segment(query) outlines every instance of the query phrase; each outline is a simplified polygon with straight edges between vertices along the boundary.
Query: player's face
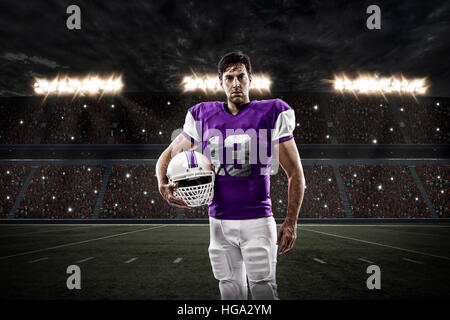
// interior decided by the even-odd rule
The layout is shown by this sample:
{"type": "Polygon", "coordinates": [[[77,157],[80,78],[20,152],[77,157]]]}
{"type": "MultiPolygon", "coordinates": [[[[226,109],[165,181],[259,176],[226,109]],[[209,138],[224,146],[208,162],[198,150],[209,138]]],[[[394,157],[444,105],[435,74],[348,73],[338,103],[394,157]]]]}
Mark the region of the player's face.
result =
{"type": "Polygon", "coordinates": [[[220,83],[226,94],[229,101],[237,105],[240,105],[249,102],[249,90],[251,82],[251,78],[248,74],[246,68],[243,64],[237,64],[228,68],[224,73],[220,82],[220,83]]]}

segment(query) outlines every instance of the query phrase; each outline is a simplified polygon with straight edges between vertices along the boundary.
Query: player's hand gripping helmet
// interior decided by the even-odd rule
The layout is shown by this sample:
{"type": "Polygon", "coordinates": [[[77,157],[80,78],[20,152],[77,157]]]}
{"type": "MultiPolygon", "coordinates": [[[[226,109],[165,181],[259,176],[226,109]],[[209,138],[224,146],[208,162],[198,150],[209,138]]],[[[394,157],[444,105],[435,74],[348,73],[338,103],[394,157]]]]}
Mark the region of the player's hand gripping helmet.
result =
{"type": "Polygon", "coordinates": [[[214,182],[215,174],[212,168],[211,163],[207,157],[200,153],[195,151],[185,151],[172,158],[167,169],[167,176],[170,184],[178,182],[178,187],[174,191],[174,196],[183,200],[187,203],[189,207],[196,207],[208,204],[212,200],[214,193],[214,182]]]}

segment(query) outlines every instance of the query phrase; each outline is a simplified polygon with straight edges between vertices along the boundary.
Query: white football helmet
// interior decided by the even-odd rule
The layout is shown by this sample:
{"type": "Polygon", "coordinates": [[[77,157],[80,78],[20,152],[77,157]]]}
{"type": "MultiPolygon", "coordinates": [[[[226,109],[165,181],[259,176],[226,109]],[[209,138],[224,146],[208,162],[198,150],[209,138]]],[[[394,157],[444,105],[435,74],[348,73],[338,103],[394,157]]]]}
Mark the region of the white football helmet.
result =
{"type": "Polygon", "coordinates": [[[208,204],[211,202],[214,194],[214,188],[215,174],[212,168],[210,160],[207,157],[200,153],[195,151],[186,151],[178,154],[170,160],[167,170],[167,176],[170,184],[178,182],[178,187],[174,191],[174,196],[183,200],[187,203],[189,207],[196,207],[208,204]]]}

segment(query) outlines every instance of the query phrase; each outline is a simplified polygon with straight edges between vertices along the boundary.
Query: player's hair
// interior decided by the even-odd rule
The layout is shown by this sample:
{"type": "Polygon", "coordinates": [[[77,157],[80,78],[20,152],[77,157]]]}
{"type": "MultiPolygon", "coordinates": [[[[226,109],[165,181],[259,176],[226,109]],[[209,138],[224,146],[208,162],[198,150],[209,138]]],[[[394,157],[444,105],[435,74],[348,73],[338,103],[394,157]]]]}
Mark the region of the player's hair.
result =
{"type": "Polygon", "coordinates": [[[227,69],[229,67],[238,63],[242,63],[245,66],[249,76],[251,75],[252,71],[251,63],[249,57],[243,53],[239,51],[240,52],[230,52],[224,55],[220,60],[218,64],[218,67],[219,79],[222,79],[223,74],[227,69]]]}

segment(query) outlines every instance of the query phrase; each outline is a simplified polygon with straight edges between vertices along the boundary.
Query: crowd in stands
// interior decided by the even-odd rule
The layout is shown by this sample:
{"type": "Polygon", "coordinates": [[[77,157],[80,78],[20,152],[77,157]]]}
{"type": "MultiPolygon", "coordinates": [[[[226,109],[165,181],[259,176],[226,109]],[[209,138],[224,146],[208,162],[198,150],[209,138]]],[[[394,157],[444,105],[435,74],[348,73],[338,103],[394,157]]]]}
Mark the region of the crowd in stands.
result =
{"type": "Polygon", "coordinates": [[[15,216],[17,218],[48,218],[52,219],[69,218],[89,218],[92,216],[98,195],[102,182],[104,168],[101,166],[89,166],[85,165],[81,166],[63,165],[48,165],[37,169],[17,210],[15,216]]]}
{"type": "Polygon", "coordinates": [[[407,166],[383,165],[358,165],[356,166],[341,166],[339,169],[344,182],[349,202],[351,206],[354,217],[375,218],[416,218],[431,217],[431,214],[407,166]]]}
{"type": "Polygon", "coordinates": [[[446,218],[450,218],[450,199],[448,195],[448,191],[450,190],[450,185],[449,181],[450,175],[450,166],[434,165],[428,166],[416,166],[416,170],[418,175],[425,190],[429,198],[432,203],[438,217],[446,218]]]}
{"type": "MultiPolygon", "coordinates": [[[[107,144],[113,135],[115,144],[168,144],[175,135],[181,131],[187,110],[198,103],[206,101],[225,101],[226,97],[222,91],[215,94],[194,93],[172,94],[125,94],[121,97],[104,97],[98,98],[78,97],[74,99],[66,97],[52,97],[40,102],[28,100],[21,100],[0,102],[0,144],[33,144],[39,137],[42,144],[107,144]],[[117,128],[112,126],[117,122],[117,128]]],[[[410,97],[376,97],[330,94],[252,94],[250,99],[255,100],[280,98],[287,102],[295,111],[296,121],[295,139],[298,144],[331,144],[335,137],[338,144],[406,144],[406,134],[414,144],[450,144],[449,116],[450,112],[450,99],[421,97],[416,100],[410,97]],[[327,126],[327,116],[332,123],[332,129],[327,126]],[[402,121],[405,127],[403,132],[398,123],[402,121]],[[330,114],[324,113],[326,108],[330,114]]]]}
{"type": "Polygon", "coordinates": [[[119,120],[119,126],[116,131],[116,138],[115,143],[120,144],[169,144],[173,135],[175,130],[182,129],[188,107],[182,95],[147,95],[145,96],[131,96],[127,98],[120,111],[119,120]]]}
{"type": "Polygon", "coordinates": [[[28,174],[29,174],[30,168],[25,166],[19,165],[0,165],[0,186],[1,184],[0,193],[0,218],[7,218],[10,211],[14,205],[16,199],[21,189],[28,174]]]}
{"type": "Polygon", "coordinates": [[[33,144],[35,138],[38,134],[39,128],[44,118],[45,109],[44,104],[33,102],[25,101],[22,99],[18,101],[6,103],[7,102],[0,102],[0,144],[33,144]]]}
{"type": "Polygon", "coordinates": [[[401,115],[406,127],[407,133],[410,138],[412,144],[450,144],[450,127],[449,123],[450,115],[450,106],[449,99],[439,99],[421,98],[416,101],[412,99],[403,98],[400,104],[401,115]]]}
{"type": "MultiPolygon", "coordinates": [[[[304,165],[303,168],[306,186],[304,197],[300,211],[299,218],[340,218],[345,216],[344,206],[340,197],[337,184],[332,167],[319,165],[309,166],[304,165]]],[[[280,166],[278,172],[271,176],[271,188],[272,210],[275,218],[285,218],[288,208],[288,180],[286,175],[280,166]]]]}
{"type": "Polygon", "coordinates": [[[389,103],[381,99],[362,97],[357,100],[352,96],[332,95],[328,102],[331,118],[335,129],[337,142],[340,144],[403,144],[405,143],[398,126],[397,121],[395,121],[392,109],[389,103]]]}
{"type": "Polygon", "coordinates": [[[155,174],[155,165],[150,165],[122,166],[113,166],[101,207],[99,213],[99,218],[160,218],[169,219],[177,217],[177,211],[175,207],[170,207],[162,197],[159,192],[157,186],[157,180],[155,174]]]}
{"type": "Polygon", "coordinates": [[[326,118],[318,96],[310,95],[284,95],[284,96],[279,97],[295,110],[296,126],[294,133],[294,137],[297,144],[331,144],[331,136],[328,132],[326,118]]]}
{"type": "MultiPolygon", "coordinates": [[[[433,217],[408,167],[395,165],[349,165],[338,167],[343,181],[351,212],[355,218],[425,218],[433,217]]],[[[100,166],[49,165],[37,168],[15,214],[15,218],[92,218],[100,192],[105,168],[100,166]]],[[[169,206],[158,192],[154,164],[134,165],[113,166],[99,211],[99,218],[160,218],[164,219],[185,218],[208,218],[208,206],[189,209],[181,209],[169,206]]],[[[306,183],[306,187],[299,218],[345,218],[345,210],[332,166],[314,165],[304,165],[303,170],[306,183]]],[[[417,166],[416,171],[438,217],[450,218],[448,193],[450,166],[431,165],[433,166],[417,166]]],[[[2,188],[0,188],[0,218],[6,218],[11,210],[31,168],[19,165],[17,166],[0,166],[2,188]]],[[[271,176],[271,194],[273,215],[278,218],[283,218],[287,215],[288,195],[288,179],[280,166],[271,176]]]]}
{"type": "Polygon", "coordinates": [[[109,136],[111,135],[111,127],[113,119],[113,114],[118,105],[114,99],[93,99],[83,98],[85,99],[68,100],[62,99],[62,101],[56,100],[49,105],[50,110],[45,129],[41,143],[50,144],[107,144],[109,136]]]}

